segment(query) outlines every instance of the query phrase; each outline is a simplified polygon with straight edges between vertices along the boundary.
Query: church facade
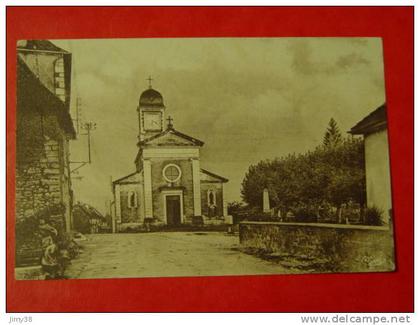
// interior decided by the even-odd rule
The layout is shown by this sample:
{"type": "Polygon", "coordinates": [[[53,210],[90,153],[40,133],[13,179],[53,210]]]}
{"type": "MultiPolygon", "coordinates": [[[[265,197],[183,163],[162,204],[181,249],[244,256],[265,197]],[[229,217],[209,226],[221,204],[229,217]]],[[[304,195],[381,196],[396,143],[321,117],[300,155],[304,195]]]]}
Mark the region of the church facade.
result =
{"type": "Polygon", "coordinates": [[[114,219],[115,231],[121,230],[125,225],[136,224],[142,224],[146,221],[166,225],[176,225],[192,223],[223,223],[224,219],[227,214],[227,208],[224,196],[224,187],[227,179],[200,167],[200,151],[204,147],[204,142],[176,130],[170,117],[166,119],[166,109],[162,95],[151,86],[141,94],[137,110],[139,131],[138,142],[138,153],[135,159],[135,171],[127,176],[118,179],[112,182],[115,208],[114,219]]]}

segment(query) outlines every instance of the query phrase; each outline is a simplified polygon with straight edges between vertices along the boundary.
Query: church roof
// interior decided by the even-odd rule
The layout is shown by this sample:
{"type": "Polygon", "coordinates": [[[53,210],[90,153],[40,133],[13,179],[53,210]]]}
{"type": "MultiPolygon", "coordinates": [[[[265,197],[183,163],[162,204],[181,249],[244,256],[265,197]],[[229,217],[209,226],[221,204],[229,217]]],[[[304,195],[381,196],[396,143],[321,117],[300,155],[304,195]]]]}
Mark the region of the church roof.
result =
{"type": "Polygon", "coordinates": [[[162,95],[156,90],[152,88],[149,88],[142,93],[139,100],[139,106],[156,107],[164,107],[164,104],[162,95]]]}
{"type": "Polygon", "coordinates": [[[132,173],[118,179],[112,182],[113,185],[123,183],[137,183],[141,182],[140,176],[141,172],[142,171],[138,172],[137,171],[132,173]]]}
{"type": "Polygon", "coordinates": [[[353,127],[351,129],[348,133],[355,134],[367,134],[379,131],[385,129],[387,126],[387,122],[386,105],[385,103],[379,107],[364,118],[360,121],[353,127]]]}
{"type": "Polygon", "coordinates": [[[201,172],[213,178],[215,178],[223,182],[227,182],[229,181],[228,179],[213,173],[207,170],[201,168],[201,172]]]}
{"type": "Polygon", "coordinates": [[[186,140],[194,145],[200,146],[204,146],[204,142],[180,132],[171,127],[169,127],[164,131],[160,133],[148,138],[144,140],[139,143],[141,145],[149,143],[157,139],[169,134],[172,134],[186,140]]]}

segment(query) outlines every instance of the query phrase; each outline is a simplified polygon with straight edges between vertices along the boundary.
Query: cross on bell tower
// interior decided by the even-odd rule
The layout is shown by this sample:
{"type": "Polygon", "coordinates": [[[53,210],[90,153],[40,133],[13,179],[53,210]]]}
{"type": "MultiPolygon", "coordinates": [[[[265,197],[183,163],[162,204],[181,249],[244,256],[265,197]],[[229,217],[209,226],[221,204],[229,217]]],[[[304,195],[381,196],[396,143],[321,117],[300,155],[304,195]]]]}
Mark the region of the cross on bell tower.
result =
{"type": "Polygon", "coordinates": [[[170,116],[169,115],[167,119],[166,119],[168,123],[167,126],[168,129],[172,129],[173,127],[173,118],[170,116]]]}
{"type": "Polygon", "coordinates": [[[152,87],[152,82],[153,80],[151,76],[148,76],[150,77],[146,79],[149,83],[149,89],[153,88],[152,87]]]}

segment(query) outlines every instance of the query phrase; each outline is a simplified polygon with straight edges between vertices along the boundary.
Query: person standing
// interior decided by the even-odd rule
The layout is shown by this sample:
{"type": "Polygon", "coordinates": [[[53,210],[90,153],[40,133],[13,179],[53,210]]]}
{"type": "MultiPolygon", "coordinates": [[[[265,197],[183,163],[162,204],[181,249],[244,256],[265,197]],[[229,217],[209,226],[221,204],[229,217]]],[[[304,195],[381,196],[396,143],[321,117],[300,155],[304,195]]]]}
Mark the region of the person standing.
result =
{"type": "Polygon", "coordinates": [[[59,253],[58,246],[54,242],[51,237],[46,237],[43,241],[45,248],[41,260],[42,271],[46,274],[45,280],[56,279],[58,274],[59,269],[58,258],[59,253]]]}

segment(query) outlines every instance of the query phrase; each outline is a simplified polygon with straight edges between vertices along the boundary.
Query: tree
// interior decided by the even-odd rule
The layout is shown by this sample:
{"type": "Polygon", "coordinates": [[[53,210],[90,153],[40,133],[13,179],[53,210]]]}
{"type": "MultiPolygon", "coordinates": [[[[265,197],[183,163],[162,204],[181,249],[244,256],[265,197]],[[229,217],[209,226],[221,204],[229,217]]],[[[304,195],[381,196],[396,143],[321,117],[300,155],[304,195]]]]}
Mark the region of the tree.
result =
{"type": "Polygon", "coordinates": [[[240,212],[244,207],[243,203],[236,201],[232,201],[234,202],[229,202],[227,206],[227,211],[229,215],[233,215],[235,216],[239,214],[240,212]]]}
{"type": "Polygon", "coordinates": [[[342,142],[342,136],[340,131],[335,120],[331,118],[328,124],[328,126],[327,130],[324,135],[323,143],[325,147],[334,147],[340,145],[342,142]]]}
{"type": "Polygon", "coordinates": [[[243,200],[252,208],[262,208],[262,197],[263,189],[268,188],[271,206],[280,208],[284,211],[294,207],[300,207],[305,206],[309,209],[319,206],[322,202],[327,202],[334,206],[338,207],[350,199],[361,204],[365,203],[364,147],[361,139],[348,137],[343,139],[333,118],[327,131],[329,144],[325,144],[305,153],[289,155],[271,160],[264,160],[250,167],[243,180],[241,192],[243,200]]]}

